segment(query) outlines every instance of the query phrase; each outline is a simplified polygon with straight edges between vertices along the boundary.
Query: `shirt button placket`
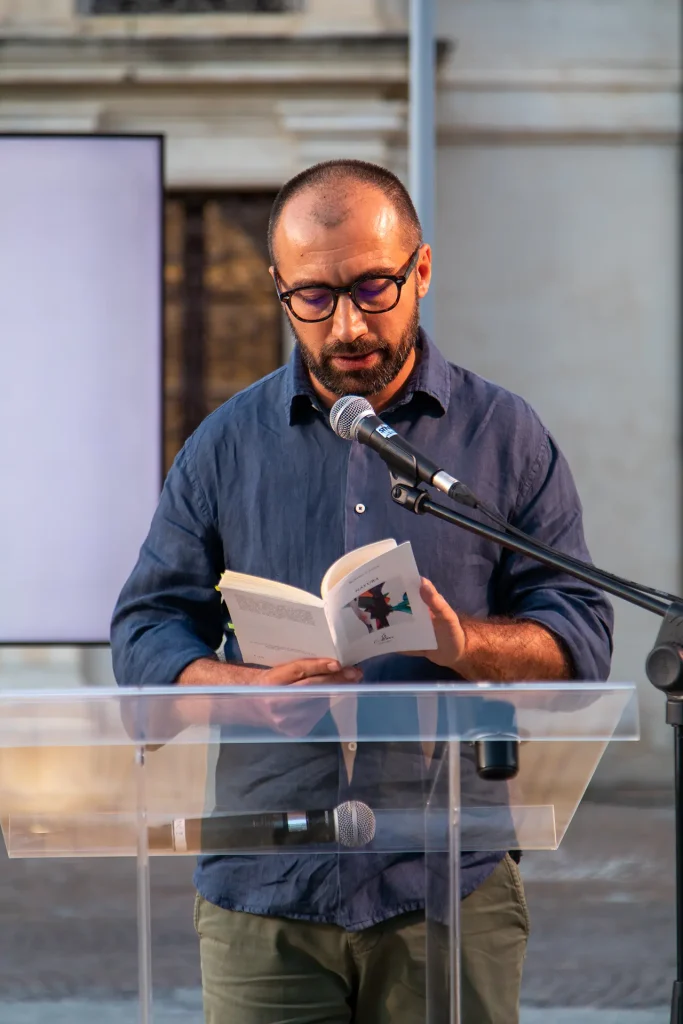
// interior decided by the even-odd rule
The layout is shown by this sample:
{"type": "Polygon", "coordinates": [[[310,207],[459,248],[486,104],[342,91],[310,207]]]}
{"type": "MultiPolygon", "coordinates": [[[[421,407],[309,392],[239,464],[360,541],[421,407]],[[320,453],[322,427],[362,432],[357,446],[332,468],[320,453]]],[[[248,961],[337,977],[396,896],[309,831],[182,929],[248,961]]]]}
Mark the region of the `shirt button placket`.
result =
{"type": "Polygon", "coordinates": [[[367,463],[368,455],[375,455],[368,449],[354,443],[349,454],[346,494],[346,505],[345,518],[346,522],[345,539],[345,552],[351,551],[367,542],[366,538],[369,525],[367,521],[370,517],[367,501],[367,463]]]}

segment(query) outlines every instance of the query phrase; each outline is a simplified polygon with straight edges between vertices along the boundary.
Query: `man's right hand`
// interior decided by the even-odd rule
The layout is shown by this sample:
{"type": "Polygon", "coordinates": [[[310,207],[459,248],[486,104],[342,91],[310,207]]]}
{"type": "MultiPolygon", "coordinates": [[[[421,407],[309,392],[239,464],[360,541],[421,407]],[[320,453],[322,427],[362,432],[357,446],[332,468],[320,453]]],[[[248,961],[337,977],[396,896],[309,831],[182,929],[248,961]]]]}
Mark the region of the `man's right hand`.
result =
{"type": "Polygon", "coordinates": [[[265,670],[257,681],[258,686],[270,686],[281,685],[290,688],[290,695],[281,699],[276,697],[262,698],[245,698],[245,706],[242,712],[248,718],[248,723],[268,729],[289,737],[305,737],[330,709],[329,697],[318,695],[306,697],[305,687],[326,684],[352,684],[362,679],[362,671],[355,667],[342,669],[338,662],[325,659],[302,659],[265,670]],[[296,699],[291,693],[292,688],[302,695],[296,699]]]}
{"type": "Polygon", "coordinates": [[[307,685],[326,683],[359,681],[362,677],[362,671],[356,667],[342,668],[338,661],[324,659],[308,658],[285,663],[268,669],[256,670],[262,675],[257,684],[265,686],[302,684],[307,685]]]}
{"type": "MultiPolygon", "coordinates": [[[[182,686],[227,686],[244,685],[247,691],[252,687],[268,687],[281,686],[291,688],[287,697],[232,696],[221,698],[223,713],[218,710],[217,702],[213,702],[214,713],[225,722],[248,725],[269,730],[291,737],[305,737],[330,708],[329,698],[319,695],[306,697],[305,687],[329,684],[351,684],[362,681],[362,672],[356,666],[344,669],[334,660],[309,658],[297,660],[266,669],[257,669],[238,664],[220,662],[213,659],[201,659],[188,666],[179,676],[178,683],[182,686]],[[292,688],[302,695],[295,699],[292,688]]],[[[197,721],[190,704],[183,708],[187,700],[186,696],[180,704],[181,715],[188,725],[190,720],[197,721]]]]}

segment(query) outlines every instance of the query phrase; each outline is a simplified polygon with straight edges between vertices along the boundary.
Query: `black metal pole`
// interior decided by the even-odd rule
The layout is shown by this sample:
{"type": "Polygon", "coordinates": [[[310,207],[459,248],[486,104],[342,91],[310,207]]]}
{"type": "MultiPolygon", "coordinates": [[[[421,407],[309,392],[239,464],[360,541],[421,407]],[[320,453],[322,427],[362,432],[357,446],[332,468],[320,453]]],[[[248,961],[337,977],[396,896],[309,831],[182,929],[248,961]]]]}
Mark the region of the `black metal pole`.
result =
{"type": "Polygon", "coordinates": [[[655,646],[648,657],[647,674],[651,683],[667,694],[666,722],[674,727],[675,813],[676,853],[676,917],[677,973],[673,988],[671,1007],[671,1024],[683,1024],[683,601],[668,601],[642,592],[638,587],[605,575],[598,569],[565,557],[561,552],[538,547],[530,536],[526,539],[511,536],[501,529],[496,529],[430,500],[426,492],[405,478],[391,471],[392,497],[396,503],[417,514],[429,514],[563,572],[663,617],[655,646]]]}
{"type": "Polygon", "coordinates": [[[683,701],[679,698],[669,698],[667,702],[667,722],[673,726],[674,732],[675,805],[676,886],[676,928],[677,950],[677,974],[673,987],[671,1007],[671,1024],[683,1024],[683,701]]]}

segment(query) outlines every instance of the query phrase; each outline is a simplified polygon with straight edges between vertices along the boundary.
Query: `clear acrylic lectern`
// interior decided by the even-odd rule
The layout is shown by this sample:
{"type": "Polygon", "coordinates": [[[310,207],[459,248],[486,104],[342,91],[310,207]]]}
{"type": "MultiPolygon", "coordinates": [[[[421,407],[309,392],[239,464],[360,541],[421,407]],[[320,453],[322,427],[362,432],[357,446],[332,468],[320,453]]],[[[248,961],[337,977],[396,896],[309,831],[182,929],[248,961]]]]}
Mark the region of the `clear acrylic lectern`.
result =
{"type": "Polygon", "coordinates": [[[152,1024],[149,857],[198,854],[320,858],[321,869],[338,873],[338,920],[344,921],[344,876],[349,857],[365,857],[368,873],[396,854],[423,855],[426,928],[425,1019],[429,1024],[460,1022],[459,875],[462,852],[557,849],[608,742],[639,738],[635,687],[609,684],[394,684],[358,686],[194,689],[82,689],[66,691],[0,692],[0,823],[10,858],[124,856],[137,858],[140,1023],[152,1024]],[[502,750],[502,744],[519,759],[516,776],[504,780],[488,777],[483,751],[502,750]]]}

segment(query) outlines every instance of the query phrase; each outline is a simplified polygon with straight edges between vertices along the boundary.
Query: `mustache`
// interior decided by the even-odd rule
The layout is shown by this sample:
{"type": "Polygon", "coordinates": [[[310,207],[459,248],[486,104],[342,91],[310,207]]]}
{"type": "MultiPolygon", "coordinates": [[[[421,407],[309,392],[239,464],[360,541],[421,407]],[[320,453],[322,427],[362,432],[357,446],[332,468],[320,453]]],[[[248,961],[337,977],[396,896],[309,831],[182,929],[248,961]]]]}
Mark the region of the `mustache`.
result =
{"type": "Polygon", "coordinates": [[[362,356],[377,351],[383,352],[388,350],[389,346],[384,342],[379,340],[375,342],[341,343],[332,343],[324,348],[321,354],[323,358],[332,358],[336,356],[362,356]]]}

